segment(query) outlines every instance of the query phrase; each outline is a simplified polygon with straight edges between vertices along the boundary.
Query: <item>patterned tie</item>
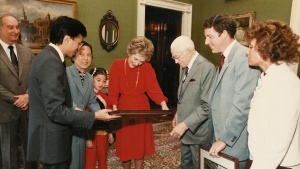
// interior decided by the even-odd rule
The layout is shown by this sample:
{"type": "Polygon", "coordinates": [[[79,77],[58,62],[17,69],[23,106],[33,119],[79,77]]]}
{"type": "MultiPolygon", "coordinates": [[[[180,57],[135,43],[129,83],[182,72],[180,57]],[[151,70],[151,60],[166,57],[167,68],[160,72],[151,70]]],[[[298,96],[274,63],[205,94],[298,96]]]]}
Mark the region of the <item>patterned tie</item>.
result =
{"type": "Polygon", "coordinates": [[[188,75],[189,68],[187,66],[185,69],[185,76],[183,82],[182,80],[183,84],[185,80],[188,75]]]}
{"type": "Polygon", "coordinates": [[[188,75],[189,68],[187,67],[186,66],[185,73],[185,77],[189,76],[188,75]]]}
{"type": "Polygon", "coordinates": [[[18,75],[19,70],[18,72],[18,61],[13,49],[15,47],[12,46],[7,47],[10,49],[10,53],[11,61],[16,72],[18,75]]]}
{"type": "Polygon", "coordinates": [[[222,53],[220,60],[219,70],[219,74],[221,70],[224,63],[225,57],[222,53]]]}

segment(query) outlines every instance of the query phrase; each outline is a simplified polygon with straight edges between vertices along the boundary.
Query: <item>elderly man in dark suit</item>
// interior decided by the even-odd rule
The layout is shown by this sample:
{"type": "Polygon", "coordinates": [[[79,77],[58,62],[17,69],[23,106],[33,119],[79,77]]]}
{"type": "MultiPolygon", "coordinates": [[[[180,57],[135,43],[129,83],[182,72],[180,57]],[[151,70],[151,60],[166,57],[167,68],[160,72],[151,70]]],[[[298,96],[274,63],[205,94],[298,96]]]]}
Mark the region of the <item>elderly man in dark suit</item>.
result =
{"type": "Polygon", "coordinates": [[[183,72],[178,91],[178,96],[177,111],[173,121],[173,126],[174,128],[171,133],[171,136],[181,138],[182,145],[181,156],[181,169],[198,169],[198,145],[206,147],[210,146],[207,137],[208,133],[208,121],[207,123],[209,107],[209,95],[215,73],[216,73],[215,66],[196,51],[195,52],[193,40],[186,36],[177,37],[172,43],[171,46],[172,59],[183,68],[183,72]]]}
{"type": "MultiPolygon", "coordinates": [[[[0,16],[0,141],[1,139],[0,146],[0,168],[18,168],[17,155],[18,144],[17,141],[17,134],[20,134],[22,141],[24,152],[26,153],[28,125],[28,97],[27,90],[28,86],[27,79],[30,65],[34,56],[32,50],[26,47],[16,43],[19,38],[20,32],[17,18],[13,15],[8,13],[2,13],[0,16]]],[[[26,157],[23,157],[25,162],[26,157]]],[[[30,167],[25,165],[25,168],[30,167]]]]}
{"type": "Polygon", "coordinates": [[[79,21],[65,16],[59,16],[54,22],[50,31],[50,44],[43,49],[33,60],[30,69],[29,77],[28,81],[30,114],[29,117],[29,124],[28,159],[34,161],[36,160],[41,162],[43,169],[64,169],[69,167],[71,151],[71,128],[76,127],[91,128],[95,119],[108,121],[116,118],[117,116],[110,116],[107,109],[100,110],[96,112],[80,112],[82,111],[72,109],[72,99],[68,82],[64,60],[64,56],[72,57],[81,45],[83,39],[87,34],[85,26],[79,21]]]}

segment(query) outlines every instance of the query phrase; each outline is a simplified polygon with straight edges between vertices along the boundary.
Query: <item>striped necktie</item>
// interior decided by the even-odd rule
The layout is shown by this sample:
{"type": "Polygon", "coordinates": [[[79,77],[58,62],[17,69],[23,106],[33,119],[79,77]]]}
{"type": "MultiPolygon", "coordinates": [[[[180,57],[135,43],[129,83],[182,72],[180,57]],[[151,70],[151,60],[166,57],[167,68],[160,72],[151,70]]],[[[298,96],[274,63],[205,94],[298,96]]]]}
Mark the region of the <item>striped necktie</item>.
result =
{"type": "Polygon", "coordinates": [[[8,46],[9,50],[10,48],[10,53],[11,61],[16,72],[18,75],[19,70],[18,72],[18,61],[13,49],[15,47],[11,46],[8,46]]]}

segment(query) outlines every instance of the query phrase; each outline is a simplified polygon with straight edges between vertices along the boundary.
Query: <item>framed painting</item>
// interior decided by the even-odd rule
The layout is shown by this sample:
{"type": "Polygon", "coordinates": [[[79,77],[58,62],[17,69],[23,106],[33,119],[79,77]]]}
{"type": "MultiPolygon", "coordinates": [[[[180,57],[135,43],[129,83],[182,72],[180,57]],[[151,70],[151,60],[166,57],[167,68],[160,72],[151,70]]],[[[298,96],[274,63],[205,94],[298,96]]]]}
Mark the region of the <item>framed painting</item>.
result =
{"type": "Polygon", "coordinates": [[[233,14],[233,16],[236,20],[237,24],[237,30],[235,35],[235,39],[241,43],[242,44],[246,46],[248,46],[247,42],[244,39],[244,35],[246,30],[253,24],[255,19],[256,13],[255,11],[251,11],[249,12],[237,14],[233,14]]]}
{"type": "Polygon", "coordinates": [[[219,153],[220,158],[218,157],[211,156],[209,153],[209,148],[199,147],[199,168],[202,169],[238,169],[238,158],[233,157],[228,155],[224,153],[219,153]]]}
{"type": "Polygon", "coordinates": [[[28,47],[32,49],[35,54],[39,53],[50,41],[50,27],[53,22],[57,17],[62,15],[71,17],[76,19],[76,2],[67,0],[0,0],[0,4],[1,8],[0,13],[3,13],[7,12],[11,13],[16,16],[19,22],[19,26],[21,33],[19,42],[28,47]]]}

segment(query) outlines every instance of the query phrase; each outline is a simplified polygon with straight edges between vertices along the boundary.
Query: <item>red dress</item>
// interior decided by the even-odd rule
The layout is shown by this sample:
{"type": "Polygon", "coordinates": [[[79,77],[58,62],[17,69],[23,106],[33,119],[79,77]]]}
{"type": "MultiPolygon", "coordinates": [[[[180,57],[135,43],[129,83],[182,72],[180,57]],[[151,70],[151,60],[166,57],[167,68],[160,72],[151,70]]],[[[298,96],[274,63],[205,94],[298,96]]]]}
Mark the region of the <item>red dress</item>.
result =
{"type": "MultiPolygon", "coordinates": [[[[130,68],[126,59],[118,59],[114,61],[111,67],[109,77],[109,87],[108,92],[110,101],[113,105],[117,105],[119,110],[149,110],[150,106],[148,98],[145,93],[158,105],[163,101],[167,101],[167,98],[163,94],[157,81],[155,73],[150,63],[145,62],[140,66],[134,68],[130,68]]],[[[122,120],[121,128],[117,130],[116,137],[116,154],[120,159],[123,162],[133,159],[137,159],[138,160],[155,153],[153,133],[152,124],[151,119],[146,118],[138,119],[122,120]]]]}

